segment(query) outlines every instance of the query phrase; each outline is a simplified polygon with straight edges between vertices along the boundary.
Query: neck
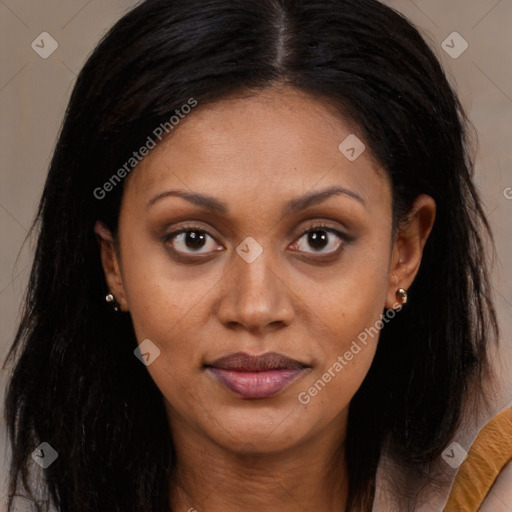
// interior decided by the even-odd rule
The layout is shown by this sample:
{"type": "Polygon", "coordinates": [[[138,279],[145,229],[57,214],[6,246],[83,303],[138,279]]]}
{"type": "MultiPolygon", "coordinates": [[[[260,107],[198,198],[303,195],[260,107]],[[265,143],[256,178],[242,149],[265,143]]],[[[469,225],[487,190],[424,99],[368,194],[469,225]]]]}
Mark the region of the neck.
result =
{"type": "Polygon", "coordinates": [[[344,443],[340,441],[340,430],[329,440],[324,432],[292,449],[269,453],[262,453],[255,450],[244,452],[233,452],[187,430],[173,429],[173,437],[176,448],[176,468],[171,485],[171,511],[176,512],[254,512],[264,510],[268,512],[295,512],[299,510],[314,510],[318,512],[345,512],[348,493],[348,482],[344,454],[344,443]]]}

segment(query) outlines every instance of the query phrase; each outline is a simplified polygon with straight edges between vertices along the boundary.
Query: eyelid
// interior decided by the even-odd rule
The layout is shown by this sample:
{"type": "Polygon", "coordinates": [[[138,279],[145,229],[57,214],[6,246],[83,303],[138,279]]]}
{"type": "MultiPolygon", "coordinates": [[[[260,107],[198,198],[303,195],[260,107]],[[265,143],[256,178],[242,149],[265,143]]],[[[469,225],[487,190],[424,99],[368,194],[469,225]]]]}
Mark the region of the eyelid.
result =
{"type": "Polygon", "coordinates": [[[197,225],[184,225],[170,233],[166,233],[164,236],[165,241],[167,241],[171,238],[179,234],[186,232],[193,231],[197,231],[202,232],[208,234],[212,238],[218,243],[219,243],[215,235],[214,235],[207,229],[197,225]]]}
{"type": "Polygon", "coordinates": [[[306,229],[300,234],[299,238],[308,233],[315,230],[323,230],[334,233],[340,236],[340,238],[349,238],[343,232],[336,228],[327,224],[327,223],[320,221],[316,221],[310,226],[306,229]]]}

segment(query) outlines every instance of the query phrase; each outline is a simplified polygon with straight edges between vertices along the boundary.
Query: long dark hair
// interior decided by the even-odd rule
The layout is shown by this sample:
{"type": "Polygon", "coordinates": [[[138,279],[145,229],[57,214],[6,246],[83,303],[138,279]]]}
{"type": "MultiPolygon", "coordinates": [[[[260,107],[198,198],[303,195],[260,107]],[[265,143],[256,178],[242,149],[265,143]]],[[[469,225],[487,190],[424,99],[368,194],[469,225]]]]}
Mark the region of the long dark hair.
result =
{"type": "Polygon", "coordinates": [[[59,511],[169,511],[169,492],[175,458],[161,393],[132,351],[137,346],[129,314],[114,313],[104,300],[107,290],[93,228],[99,218],[115,233],[122,192],[122,182],[100,200],[92,192],[107,182],[157,128],[192,98],[201,106],[237,94],[248,94],[278,84],[286,84],[324,100],[336,112],[359,127],[367,145],[388,174],[393,190],[393,225],[398,227],[418,193],[427,193],[437,201],[437,216],[407,306],[382,329],[376,355],[368,375],[350,404],[346,455],[350,478],[349,510],[369,511],[374,500],[377,465],[385,454],[413,474],[424,475],[460,425],[471,394],[479,393],[489,369],[487,346],[499,337],[485,260],[484,235],[492,236],[473,182],[465,114],[439,63],[415,27],[400,14],[374,0],[147,0],[128,13],[110,30],[87,61],[76,82],[55,150],[32,233],[37,230],[37,246],[20,327],[6,361],[17,358],[4,402],[12,452],[8,510],[21,487],[31,496],[37,511],[46,510],[50,497],[59,511]],[[58,453],[58,461],[44,471],[43,497],[38,497],[31,476],[41,470],[29,459],[34,448],[46,440],[58,453]]]}

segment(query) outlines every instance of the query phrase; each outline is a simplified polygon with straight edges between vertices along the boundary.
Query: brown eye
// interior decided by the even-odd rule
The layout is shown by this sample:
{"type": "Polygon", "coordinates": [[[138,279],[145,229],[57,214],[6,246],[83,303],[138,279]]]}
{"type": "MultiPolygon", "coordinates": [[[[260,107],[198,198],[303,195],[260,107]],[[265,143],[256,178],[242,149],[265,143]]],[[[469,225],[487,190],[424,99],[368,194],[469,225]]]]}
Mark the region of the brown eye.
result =
{"type": "Polygon", "coordinates": [[[201,229],[196,229],[188,228],[176,232],[166,236],[165,241],[172,246],[172,249],[177,252],[187,254],[205,254],[219,250],[223,249],[222,248],[209,233],[201,229]]]}
{"type": "Polygon", "coordinates": [[[309,246],[318,251],[324,249],[329,243],[329,235],[324,231],[312,231],[307,234],[308,237],[307,242],[309,246]]]}
{"type": "Polygon", "coordinates": [[[328,227],[319,226],[311,228],[303,233],[299,239],[293,244],[292,249],[297,251],[304,252],[311,254],[330,254],[336,252],[345,239],[344,235],[335,229],[328,227]]]}
{"type": "Polygon", "coordinates": [[[184,245],[185,243],[186,247],[195,250],[202,248],[206,241],[206,237],[204,233],[199,232],[195,231],[189,231],[185,233],[184,245]]]}

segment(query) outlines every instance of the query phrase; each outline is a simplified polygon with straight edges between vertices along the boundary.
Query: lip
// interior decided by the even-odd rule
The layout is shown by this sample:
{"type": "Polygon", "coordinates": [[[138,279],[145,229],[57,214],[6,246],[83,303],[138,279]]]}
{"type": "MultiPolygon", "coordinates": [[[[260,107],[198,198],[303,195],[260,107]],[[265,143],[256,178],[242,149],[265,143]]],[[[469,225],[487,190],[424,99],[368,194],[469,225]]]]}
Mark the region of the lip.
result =
{"type": "Polygon", "coordinates": [[[247,399],[260,399],[275,396],[289,385],[302,373],[309,367],[279,353],[272,352],[256,356],[238,352],[218,359],[205,365],[206,369],[214,378],[228,389],[240,397],[247,399]]]}

